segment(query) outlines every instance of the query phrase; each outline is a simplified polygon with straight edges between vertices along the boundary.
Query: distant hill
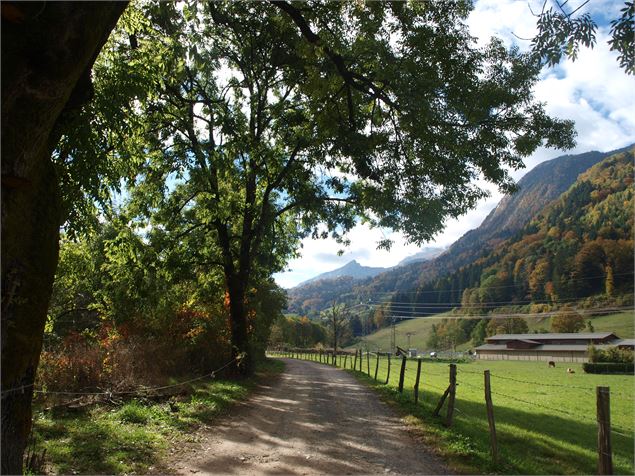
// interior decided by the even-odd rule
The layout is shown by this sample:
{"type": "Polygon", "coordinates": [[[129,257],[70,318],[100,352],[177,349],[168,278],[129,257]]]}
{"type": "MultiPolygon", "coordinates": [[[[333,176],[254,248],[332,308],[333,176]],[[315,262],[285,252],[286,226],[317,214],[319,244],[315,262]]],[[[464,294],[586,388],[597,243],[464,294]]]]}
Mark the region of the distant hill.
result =
{"type": "Polygon", "coordinates": [[[350,277],[356,279],[362,279],[375,276],[387,270],[389,268],[377,267],[369,267],[359,264],[356,260],[352,260],[341,267],[331,271],[323,273],[315,277],[298,284],[298,286],[303,286],[310,283],[321,280],[332,280],[341,277],[350,277]]]}
{"type": "Polygon", "coordinates": [[[566,155],[541,163],[525,175],[518,183],[518,191],[512,195],[505,196],[479,227],[466,233],[437,258],[428,261],[408,264],[398,269],[392,269],[375,277],[360,293],[369,297],[382,293],[406,291],[421,286],[470,263],[488,249],[493,249],[528,224],[531,218],[548,204],[557,198],[573,184],[581,173],[608,157],[633,147],[633,146],[605,153],[596,151],[575,155],[566,155]]]}
{"type": "MultiPolygon", "coordinates": [[[[581,174],[597,163],[617,153],[630,150],[633,145],[616,151],[604,153],[595,151],[576,155],[566,155],[541,163],[525,175],[518,183],[518,190],[515,194],[505,197],[477,229],[469,231],[444,252],[435,258],[427,261],[402,262],[401,266],[389,269],[359,281],[353,280],[324,283],[312,290],[298,286],[289,292],[289,309],[295,312],[302,313],[321,310],[331,305],[333,299],[339,295],[339,302],[348,301],[352,304],[377,300],[383,300],[401,292],[411,292],[431,285],[444,276],[448,276],[486,255],[527,226],[533,217],[573,185],[581,174]],[[311,303],[309,307],[303,306],[305,302],[311,303]],[[316,295],[311,292],[319,290],[316,295]]],[[[459,290],[468,286],[457,278],[457,282],[441,285],[459,290]]],[[[461,296],[453,296],[452,300],[460,300],[461,296]]],[[[449,295],[444,302],[451,302],[449,295]]]]}
{"type": "MultiPolygon", "coordinates": [[[[491,313],[503,316],[509,313],[532,314],[536,316],[565,308],[591,309],[598,315],[617,309],[624,309],[633,306],[634,244],[633,235],[635,218],[634,157],[635,147],[628,151],[615,153],[583,172],[572,186],[533,217],[526,226],[492,248],[486,248],[468,264],[435,280],[427,282],[406,293],[396,293],[373,312],[375,326],[384,326],[394,317],[425,317],[455,308],[459,315],[471,318],[444,322],[436,318],[436,330],[430,325],[429,331],[437,336],[439,346],[461,343],[478,344],[484,337],[507,329],[513,323],[503,319],[487,319],[486,314],[491,313]]],[[[548,330],[549,320],[539,323],[548,330]]]]}

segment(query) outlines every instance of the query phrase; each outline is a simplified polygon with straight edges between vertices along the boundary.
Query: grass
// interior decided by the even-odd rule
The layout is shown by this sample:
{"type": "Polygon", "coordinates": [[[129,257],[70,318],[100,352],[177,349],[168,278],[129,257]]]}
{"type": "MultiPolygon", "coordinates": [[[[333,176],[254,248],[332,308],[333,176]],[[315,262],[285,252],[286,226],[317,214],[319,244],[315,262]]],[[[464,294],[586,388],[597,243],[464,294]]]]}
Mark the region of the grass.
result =
{"type": "Polygon", "coordinates": [[[235,402],[247,397],[259,380],[270,377],[281,372],[285,366],[282,362],[270,359],[259,366],[255,377],[238,381],[216,380],[194,386],[188,396],[175,400],[158,403],[136,399],[128,401],[120,406],[96,405],[78,410],[63,409],[50,411],[36,410],[34,420],[34,439],[36,452],[46,451],[48,472],[67,474],[108,474],[164,472],[168,450],[180,442],[192,441],[193,431],[222,414],[235,402]]]}
{"type": "MultiPolygon", "coordinates": [[[[413,405],[413,390],[417,362],[408,360],[403,395],[397,392],[400,359],[392,359],[389,386],[382,385],[386,377],[387,363],[383,357],[379,370],[379,383],[365,375],[355,372],[356,376],[377,389],[384,398],[397,404],[409,422],[416,427],[425,441],[449,461],[454,471],[468,473],[533,474],[595,474],[597,464],[596,442],[597,436],[595,389],[598,385],[609,386],[611,390],[611,409],[613,460],[615,474],[633,474],[635,399],[634,377],[629,375],[596,375],[583,373],[581,364],[560,364],[554,369],[547,368],[546,362],[476,361],[472,363],[457,364],[457,396],[453,427],[447,428],[443,425],[446,409],[442,408],[441,417],[433,417],[432,412],[448,384],[448,364],[425,361],[422,365],[419,404],[413,405]],[[501,463],[494,467],[489,454],[489,432],[484,403],[483,374],[484,369],[490,369],[494,408],[501,463]],[[566,367],[574,368],[576,374],[566,374],[566,367]]],[[[371,361],[371,373],[374,374],[375,362],[374,357],[371,361]]]]}
{"type": "MultiPolygon", "coordinates": [[[[429,319],[411,319],[396,323],[396,345],[406,349],[408,341],[406,333],[414,333],[410,338],[410,347],[423,350],[428,348],[427,343],[433,324],[439,322],[439,318],[444,316],[440,315],[429,319]]],[[[596,332],[614,332],[621,338],[635,338],[635,317],[632,311],[615,314],[590,318],[596,332]]],[[[392,330],[388,327],[381,329],[370,335],[363,337],[363,343],[368,345],[371,350],[380,349],[385,351],[389,349],[392,330]]],[[[551,317],[541,319],[527,319],[530,332],[543,328],[549,330],[551,323],[551,317]]],[[[466,350],[474,347],[471,341],[458,346],[456,350],[466,350]]],[[[356,343],[351,349],[359,347],[356,343]]]]}
{"type": "MultiPolygon", "coordinates": [[[[635,315],[631,312],[624,312],[615,314],[603,316],[590,317],[595,332],[613,332],[621,338],[635,338],[635,315]]],[[[533,319],[528,321],[530,331],[537,330],[541,328],[550,329],[551,321],[551,317],[540,320],[533,319]]],[[[586,318],[584,320],[590,320],[586,318]]]]}

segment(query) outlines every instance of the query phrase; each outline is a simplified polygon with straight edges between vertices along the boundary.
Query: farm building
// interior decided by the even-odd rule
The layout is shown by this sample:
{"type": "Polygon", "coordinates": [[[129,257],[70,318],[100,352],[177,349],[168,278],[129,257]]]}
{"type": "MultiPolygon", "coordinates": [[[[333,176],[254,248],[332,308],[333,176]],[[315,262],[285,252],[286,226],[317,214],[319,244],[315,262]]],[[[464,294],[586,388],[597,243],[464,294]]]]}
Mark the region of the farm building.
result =
{"type": "Polygon", "coordinates": [[[635,348],[635,339],[621,339],[612,332],[597,333],[556,333],[534,334],[505,334],[497,335],[486,338],[486,343],[475,349],[478,358],[484,360],[536,360],[570,362],[588,362],[588,346],[593,345],[599,349],[615,346],[626,348],[635,348]]]}

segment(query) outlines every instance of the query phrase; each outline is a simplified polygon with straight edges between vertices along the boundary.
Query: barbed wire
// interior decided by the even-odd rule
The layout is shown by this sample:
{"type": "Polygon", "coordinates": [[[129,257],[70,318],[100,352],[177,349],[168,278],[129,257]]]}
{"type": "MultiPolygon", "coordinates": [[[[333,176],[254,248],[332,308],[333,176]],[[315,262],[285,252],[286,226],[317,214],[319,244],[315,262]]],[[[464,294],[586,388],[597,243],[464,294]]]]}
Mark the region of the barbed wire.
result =
{"type": "MultiPolygon", "coordinates": [[[[154,387],[144,387],[140,389],[125,391],[106,391],[92,392],[80,391],[76,392],[66,391],[51,391],[40,389],[34,389],[32,393],[47,395],[74,395],[85,396],[106,395],[110,396],[121,395],[133,395],[142,396],[146,393],[173,388],[208,378],[214,378],[216,373],[220,372],[240,358],[236,357],[217,369],[207,374],[180,382],[173,384],[154,387]]],[[[3,398],[10,393],[20,392],[35,385],[35,383],[9,389],[1,392],[3,398]]]]}

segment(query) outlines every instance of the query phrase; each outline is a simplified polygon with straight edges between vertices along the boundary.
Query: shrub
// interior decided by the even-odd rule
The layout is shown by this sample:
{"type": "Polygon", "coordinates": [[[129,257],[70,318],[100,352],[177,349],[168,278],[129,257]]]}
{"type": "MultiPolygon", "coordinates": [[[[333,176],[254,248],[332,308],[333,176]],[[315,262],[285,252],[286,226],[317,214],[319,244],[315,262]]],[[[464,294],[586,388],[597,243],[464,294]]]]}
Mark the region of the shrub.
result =
{"type": "Polygon", "coordinates": [[[621,349],[617,347],[609,347],[608,349],[602,350],[598,349],[593,346],[589,346],[589,361],[593,363],[634,363],[634,354],[633,350],[627,349],[621,349]]]}
{"type": "Polygon", "coordinates": [[[634,370],[634,363],[622,363],[600,362],[596,363],[592,362],[588,362],[583,364],[583,368],[586,373],[599,374],[633,374],[634,370]]]}

